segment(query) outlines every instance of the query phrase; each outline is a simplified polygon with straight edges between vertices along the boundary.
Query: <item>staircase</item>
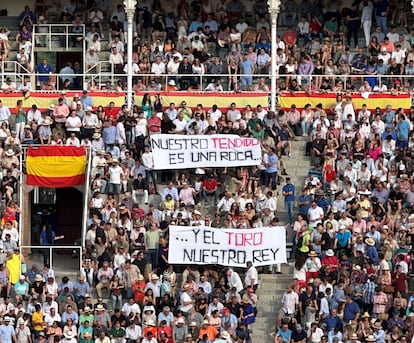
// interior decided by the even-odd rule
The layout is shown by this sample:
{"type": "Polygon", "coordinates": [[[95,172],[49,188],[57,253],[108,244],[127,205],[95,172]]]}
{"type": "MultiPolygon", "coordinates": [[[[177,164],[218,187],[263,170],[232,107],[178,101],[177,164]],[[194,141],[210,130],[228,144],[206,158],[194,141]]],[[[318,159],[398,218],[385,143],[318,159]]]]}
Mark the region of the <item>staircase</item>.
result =
{"type": "MultiPolygon", "coordinates": [[[[281,298],[286,289],[292,282],[292,274],[293,272],[291,264],[282,265],[282,274],[260,274],[259,279],[259,286],[257,292],[259,300],[257,308],[258,312],[253,328],[253,332],[254,340],[263,343],[274,343],[274,338],[275,324],[281,305],[281,298]]],[[[292,146],[291,157],[286,156],[282,156],[283,164],[290,178],[296,189],[296,198],[301,194],[301,190],[310,168],[310,157],[305,156],[305,151],[306,143],[310,138],[298,136],[296,141],[292,141],[292,146]]],[[[281,182],[277,189],[278,207],[277,214],[282,225],[287,223],[287,215],[284,206],[284,198],[282,194],[282,188],[286,182],[281,182]]],[[[292,242],[292,236],[293,232],[290,228],[287,232],[287,242],[292,242]]],[[[289,253],[288,255],[288,263],[289,261],[289,253]]]]}
{"type": "Polygon", "coordinates": [[[259,286],[257,291],[258,299],[258,306],[257,304],[258,314],[255,322],[253,325],[253,336],[254,341],[264,343],[274,343],[274,338],[273,334],[275,330],[275,325],[278,314],[281,307],[281,298],[286,289],[292,282],[292,273],[290,265],[282,265],[282,274],[261,274],[259,277],[259,286]]]}
{"type": "MultiPolygon", "coordinates": [[[[284,179],[278,187],[277,192],[278,205],[277,206],[277,215],[279,218],[281,223],[287,223],[287,213],[285,212],[284,199],[282,192],[282,188],[286,183],[285,181],[286,177],[290,177],[292,183],[295,187],[295,195],[296,199],[300,195],[309,170],[311,166],[310,163],[310,157],[305,155],[305,148],[309,138],[302,136],[297,136],[297,141],[291,141],[292,146],[291,157],[286,156],[282,156],[283,165],[289,175],[281,175],[284,179]]],[[[288,236],[287,241],[290,241],[288,236]]],[[[296,211],[296,204],[295,209],[296,211]]]]}

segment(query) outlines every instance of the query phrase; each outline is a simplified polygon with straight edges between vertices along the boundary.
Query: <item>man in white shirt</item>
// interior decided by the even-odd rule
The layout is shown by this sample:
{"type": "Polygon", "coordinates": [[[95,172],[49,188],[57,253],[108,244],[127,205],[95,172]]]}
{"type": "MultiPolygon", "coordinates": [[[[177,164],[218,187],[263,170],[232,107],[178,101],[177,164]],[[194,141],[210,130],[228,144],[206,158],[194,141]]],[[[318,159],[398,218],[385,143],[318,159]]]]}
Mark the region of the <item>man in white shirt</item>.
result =
{"type": "Polygon", "coordinates": [[[111,166],[108,171],[109,175],[109,188],[108,192],[113,194],[117,196],[117,201],[120,202],[121,200],[120,194],[121,184],[121,176],[123,173],[122,168],[118,165],[119,161],[115,159],[114,159],[111,166]]]}
{"type": "Polygon", "coordinates": [[[128,342],[136,342],[142,335],[142,330],[140,326],[135,324],[135,322],[134,321],[130,321],[130,325],[126,328],[126,338],[128,342]]]}
{"type": "Polygon", "coordinates": [[[178,112],[176,119],[173,120],[173,124],[174,124],[176,128],[175,129],[176,134],[185,134],[187,122],[184,120],[184,116],[182,112],[180,112],[179,114],[178,112]]]}
{"type": "Polygon", "coordinates": [[[156,55],[155,60],[152,64],[151,69],[151,73],[155,74],[156,75],[161,75],[166,73],[166,68],[165,63],[161,61],[161,57],[156,55]]]}
{"type": "Polygon", "coordinates": [[[205,275],[201,275],[200,278],[200,282],[196,284],[198,288],[202,287],[205,293],[210,294],[212,292],[212,288],[211,283],[210,283],[205,275]]]}
{"type": "Polygon", "coordinates": [[[294,317],[297,311],[298,306],[299,302],[299,298],[297,293],[293,291],[293,289],[291,285],[290,284],[287,288],[286,292],[283,294],[281,302],[282,306],[280,311],[281,311],[280,315],[282,318],[286,316],[289,316],[294,317]]]}
{"type": "Polygon", "coordinates": [[[248,287],[250,286],[251,287],[255,290],[257,289],[258,285],[258,273],[256,268],[254,267],[252,262],[250,261],[249,260],[246,264],[246,268],[247,270],[245,276],[245,286],[248,287]]]}
{"type": "Polygon", "coordinates": [[[174,121],[176,119],[177,115],[177,109],[175,107],[175,103],[173,102],[171,102],[169,106],[170,107],[166,109],[165,112],[167,114],[171,121],[174,121]]]}
{"type": "Polygon", "coordinates": [[[234,271],[230,268],[228,268],[226,272],[228,284],[230,288],[235,287],[237,291],[238,292],[242,291],[244,287],[243,286],[241,279],[238,273],[234,271]]]}
{"type": "Polygon", "coordinates": [[[67,138],[66,142],[66,146],[72,146],[79,147],[80,145],[80,141],[76,136],[75,132],[72,132],[70,136],[70,137],[67,138]]]}
{"type": "Polygon", "coordinates": [[[38,109],[36,104],[33,104],[30,110],[27,111],[27,120],[28,122],[32,122],[33,121],[37,123],[41,117],[41,113],[38,109]]]}
{"type": "Polygon", "coordinates": [[[154,164],[153,155],[151,151],[149,146],[145,146],[144,148],[144,152],[141,157],[142,159],[142,163],[144,167],[146,172],[146,176],[147,188],[148,188],[151,177],[155,191],[156,192],[157,192],[156,179],[156,173],[154,169],[154,164]]]}
{"type": "Polygon", "coordinates": [[[324,217],[324,212],[322,208],[317,205],[316,201],[313,201],[311,207],[308,211],[308,216],[309,226],[316,228],[317,224],[322,222],[322,221],[324,217]]]}
{"type": "Polygon", "coordinates": [[[233,196],[231,192],[227,191],[226,191],[224,196],[222,198],[217,205],[217,213],[228,213],[230,210],[232,205],[235,201],[232,196],[233,196]]]}
{"type": "Polygon", "coordinates": [[[402,48],[401,50],[401,45],[400,43],[396,43],[395,45],[395,49],[392,53],[391,55],[391,59],[395,60],[396,63],[400,65],[403,63],[404,63],[406,55],[404,50],[402,48]]]}
{"type": "Polygon", "coordinates": [[[54,321],[58,322],[59,323],[61,322],[61,318],[60,314],[56,311],[56,308],[52,307],[50,309],[50,313],[46,314],[44,318],[44,320],[49,328],[50,327],[51,327],[54,321]]]}
{"type": "Polygon", "coordinates": [[[214,104],[210,110],[208,112],[210,115],[212,119],[216,124],[219,119],[220,119],[222,115],[222,111],[220,110],[216,104],[214,104]]]}

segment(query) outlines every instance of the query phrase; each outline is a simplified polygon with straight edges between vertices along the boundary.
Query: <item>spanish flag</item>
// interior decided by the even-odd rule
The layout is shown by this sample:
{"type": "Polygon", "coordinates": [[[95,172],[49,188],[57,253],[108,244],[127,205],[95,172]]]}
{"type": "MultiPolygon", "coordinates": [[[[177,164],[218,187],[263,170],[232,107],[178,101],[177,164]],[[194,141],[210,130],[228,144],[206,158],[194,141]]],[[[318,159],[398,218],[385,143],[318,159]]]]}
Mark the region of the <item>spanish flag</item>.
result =
{"type": "Polygon", "coordinates": [[[84,147],[60,146],[49,146],[33,147],[29,146],[26,159],[27,179],[27,184],[37,186],[51,188],[60,188],[76,186],[85,184],[86,156],[84,147]]]}

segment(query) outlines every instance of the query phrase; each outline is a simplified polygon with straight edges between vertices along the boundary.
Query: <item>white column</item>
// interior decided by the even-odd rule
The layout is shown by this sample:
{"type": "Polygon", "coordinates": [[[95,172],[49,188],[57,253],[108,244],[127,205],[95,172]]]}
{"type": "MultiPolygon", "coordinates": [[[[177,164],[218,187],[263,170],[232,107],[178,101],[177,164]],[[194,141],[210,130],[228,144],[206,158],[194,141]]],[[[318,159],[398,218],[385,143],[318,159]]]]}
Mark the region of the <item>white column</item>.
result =
{"type": "Polygon", "coordinates": [[[270,109],[275,112],[276,104],[276,82],[277,78],[276,67],[276,63],[277,47],[276,49],[277,23],[278,16],[280,9],[280,4],[281,4],[280,0],[268,0],[269,11],[271,20],[271,70],[270,74],[271,78],[271,88],[270,109]]]}
{"type": "Polygon", "coordinates": [[[128,110],[132,110],[132,83],[133,75],[132,66],[133,60],[132,62],[132,57],[133,47],[132,49],[133,41],[133,24],[135,12],[136,2],[135,0],[125,0],[124,2],[125,10],[127,17],[128,26],[127,31],[127,106],[128,110]]]}

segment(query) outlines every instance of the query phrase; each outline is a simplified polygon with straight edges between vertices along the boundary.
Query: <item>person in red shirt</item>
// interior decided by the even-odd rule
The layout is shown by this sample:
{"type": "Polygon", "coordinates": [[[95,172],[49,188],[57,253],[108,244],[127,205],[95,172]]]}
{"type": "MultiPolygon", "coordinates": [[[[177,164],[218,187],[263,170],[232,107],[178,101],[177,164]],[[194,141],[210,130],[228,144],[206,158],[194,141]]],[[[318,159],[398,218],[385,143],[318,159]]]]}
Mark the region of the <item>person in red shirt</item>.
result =
{"type": "Polygon", "coordinates": [[[339,262],[332,249],[328,249],[326,252],[326,254],[322,259],[321,263],[323,267],[327,266],[329,265],[332,272],[336,270],[338,268],[339,264],[339,262]]]}
{"type": "Polygon", "coordinates": [[[401,265],[397,265],[396,269],[396,273],[393,273],[392,278],[395,292],[399,291],[403,294],[406,294],[408,287],[407,281],[405,273],[402,272],[402,267],[401,265]]]}
{"type": "Polygon", "coordinates": [[[143,329],[143,337],[147,337],[148,335],[149,334],[153,334],[151,335],[155,338],[159,337],[156,335],[158,334],[155,322],[152,320],[148,320],[146,323],[147,326],[143,329]]]}
{"type": "Polygon", "coordinates": [[[324,182],[328,185],[335,179],[336,175],[336,173],[331,164],[326,164],[323,169],[323,176],[324,182]]]}
{"type": "Polygon", "coordinates": [[[105,111],[105,112],[107,118],[112,118],[112,122],[116,122],[119,110],[116,107],[115,109],[115,105],[113,101],[112,100],[109,104],[109,106],[105,111]]]}
{"type": "Polygon", "coordinates": [[[148,119],[148,123],[149,135],[158,134],[161,132],[161,119],[158,117],[156,112],[154,111],[153,110],[151,118],[148,119]]]}
{"type": "Polygon", "coordinates": [[[203,181],[202,194],[202,199],[204,199],[206,205],[210,204],[209,203],[207,197],[209,195],[213,195],[214,197],[215,205],[217,204],[218,200],[218,192],[217,187],[218,189],[218,183],[213,174],[209,174],[208,178],[207,178],[203,181]]]}
{"type": "Polygon", "coordinates": [[[172,337],[172,330],[171,326],[168,326],[166,320],[162,320],[160,324],[161,324],[158,328],[158,335],[161,339],[163,333],[167,334],[166,335],[166,337],[172,337]]]}

